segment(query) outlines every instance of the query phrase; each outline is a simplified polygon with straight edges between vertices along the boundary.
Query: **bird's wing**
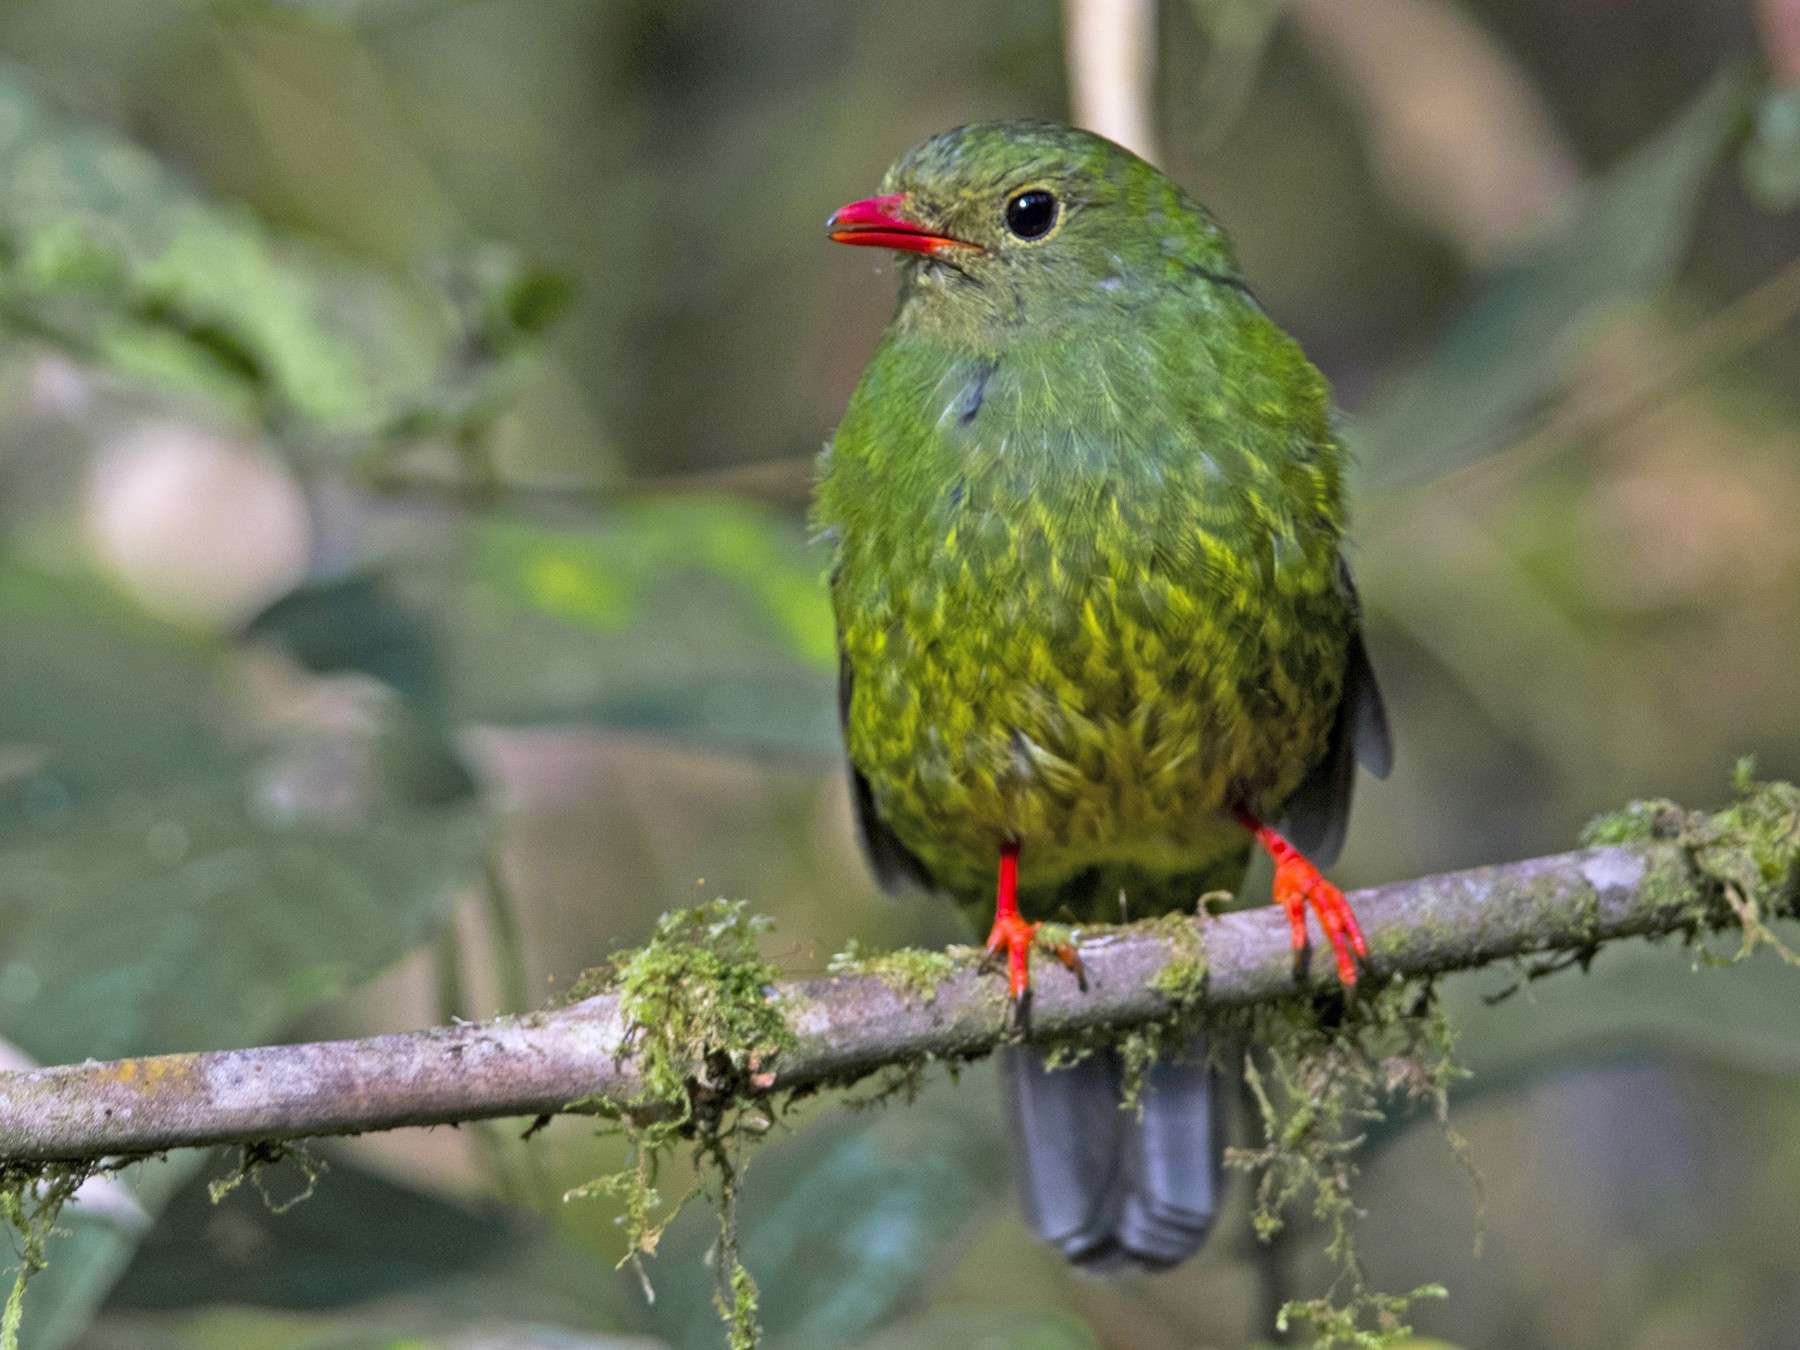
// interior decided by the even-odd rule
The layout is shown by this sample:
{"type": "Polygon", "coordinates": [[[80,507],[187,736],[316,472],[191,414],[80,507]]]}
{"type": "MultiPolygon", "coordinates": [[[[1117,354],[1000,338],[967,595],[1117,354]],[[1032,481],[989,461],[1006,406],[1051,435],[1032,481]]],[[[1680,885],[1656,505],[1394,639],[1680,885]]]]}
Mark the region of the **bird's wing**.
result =
{"type": "MultiPolygon", "coordinates": [[[[859,837],[873,873],[884,891],[891,894],[914,890],[931,890],[936,887],[933,879],[921,860],[900,841],[878,814],[868,781],[852,762],[846,762],[851,782],[852,801],[859,837]]],[[[840,645],[839,658],[838,708],[841,732],[846,734],[853,689],[853,674],[848,657],[840,645]]]]}
{"type": "MultiPolygon", "coordinates": [[[[1358,607],[1358,618],[1351,635],[1341,695],[1324,756],[1285,803],[1282,830],[1296,847],[1322,866],[1334,861],[1340,851],[1347,828],[1358,761],[1377,778],[1386,778],[1392,766],[1393,748],[1384,702],[1365,646],[1358,607]]],[[[1341,578],[1354,601],[1356,592],[1347,567],[1340,562],[1341,578]]]]}

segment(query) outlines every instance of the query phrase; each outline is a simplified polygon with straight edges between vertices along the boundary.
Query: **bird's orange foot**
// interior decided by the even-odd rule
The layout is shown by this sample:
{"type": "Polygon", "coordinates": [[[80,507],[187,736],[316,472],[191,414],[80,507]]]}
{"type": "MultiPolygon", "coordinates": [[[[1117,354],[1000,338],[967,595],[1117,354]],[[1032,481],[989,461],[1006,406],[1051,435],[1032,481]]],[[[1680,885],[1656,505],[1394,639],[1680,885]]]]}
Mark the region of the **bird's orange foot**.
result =
{"type": "Polygon", "coordinates": [[[1354,988],[1358,978],[1358,961],[1367,959],[1368,948],[1355,915],[1341,890],[1322,875],[1317,867],[1279,834],[1244,811],[1237,812],[1238,821],[1251,831],[1275,862],[1274,897],[1286,911],[1297,961],[1303,959],[1309,944],[1305,918],[1306,909],[1310,904],[1333,950],[1340,983],[1347,988],[1354,988]]]}
{"type": "MultiPolygon", "coordinates": [[[[1017,874],[1019,846],[1010,842],[1001,848],[994,921],[985,945],[984,966],[996,964],[1001,953],[1006,955],[1009,994],[1016,1005],[1022,1003],[1030,988],[1029,957],[1040,924],[1025,921],[1017,908],[1017,874]]],[[[1062,964],[1075,973],[1083,990],[1087,988],[1086,973],[1079,955],[1071,943],[1046,944],[1062,964]]]]}
{"type": "Polygon", "coordinates": [[[1009,994],[1016,1003],[1029,991],[1029,955],[1039,924],[1025,921],[1016,910],[997,912],[985,946],[987,961],[995,964],[1003,951],[1006,957],[1009,994]]]}
{"type": "Polygon", "coordinates": [[[1347,987],[1354,987],[1358,978],[1358,961],[1367,957],[1368,948],[1354,914],[1341,890],[1321,874],[1315,865],[1298,852],[1291,852],[1290,856],[1277,862],[1273,889],[1275,897],[1287,911],[1297,956],[1303,953],[1307,945],[1305,910],[1310,903],[1333,950],[1340,982],[1347,987]]]}
{"type": "Polygon", "coordinates": [[[1072,944],[1040,942],[1036,936],[1040,927],[1038,923],[1026,921],[1015,911],[1010,913],[998,913],[985,945],[984,969],[996,966],[1003,951],[1006,957],[1009,995],[1017,1003],[1028,993],[1030,988],[1029,954],[1033,946],[1041,946],[1055,956],[1061,964],[1075,975],[1083,992],[1087,990],[1087,973],[1078,951],[1072,944]]]}

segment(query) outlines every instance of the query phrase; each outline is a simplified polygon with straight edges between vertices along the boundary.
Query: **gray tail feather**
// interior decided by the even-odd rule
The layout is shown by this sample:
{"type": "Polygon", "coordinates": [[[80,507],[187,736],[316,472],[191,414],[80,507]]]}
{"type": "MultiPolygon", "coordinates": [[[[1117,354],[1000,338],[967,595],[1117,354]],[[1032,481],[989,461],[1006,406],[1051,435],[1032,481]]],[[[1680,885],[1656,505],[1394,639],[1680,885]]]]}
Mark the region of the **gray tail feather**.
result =
{"type": "Polygon", "coordinates": [[[1141,1110],[1121,1109],[1124,1073],[1117,1053],[1101,1048],[1074,1065],[1051,1070],[1040,1051],[1028,1045],[1008,1045],[1000,1050],[1002,1086],[1015,1142],[1015,1155],[1025,1217],[1035,1233],[1077,1266],[1097,1273],[1172,1267],[1196,1253],[1209,1233],[1220,1203],[1224,1138],[1219,1102],[1204,1039],[1197,1036],[1178,1052],[1167,1052],[1142,1075],[1141,1110]]]}

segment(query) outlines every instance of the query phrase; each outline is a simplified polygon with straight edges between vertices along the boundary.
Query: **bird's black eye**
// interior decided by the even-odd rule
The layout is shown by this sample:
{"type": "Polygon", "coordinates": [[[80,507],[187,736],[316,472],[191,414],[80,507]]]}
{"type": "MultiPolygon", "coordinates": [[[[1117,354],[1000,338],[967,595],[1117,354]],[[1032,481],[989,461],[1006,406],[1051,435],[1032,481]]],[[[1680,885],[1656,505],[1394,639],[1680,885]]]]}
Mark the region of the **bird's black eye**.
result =
{"type": "Polygon", "coordinates": [[[1041,238],[1051,229],[1057,219],[1058,201],[1052,193],[1043,189],[1030,189],[1019,193],[1008,200],[1004,211],[1006,225],[1013,234],[1022,239],[1031,240],[1041,238]]]}

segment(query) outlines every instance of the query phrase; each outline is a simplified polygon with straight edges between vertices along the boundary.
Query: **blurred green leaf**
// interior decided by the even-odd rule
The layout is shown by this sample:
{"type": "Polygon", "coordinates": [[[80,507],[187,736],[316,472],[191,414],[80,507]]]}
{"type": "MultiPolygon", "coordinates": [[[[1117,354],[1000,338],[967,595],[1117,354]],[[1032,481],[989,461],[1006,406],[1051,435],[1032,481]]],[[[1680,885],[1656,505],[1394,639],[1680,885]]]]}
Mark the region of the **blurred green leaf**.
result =
{"type": "Polygon", "coordinates": [[[16,71],[0,68],[0,173],[8,187],[0,202],[0,324],[142,381],[206,399],[313,438],[367,438],[398,427],[455,423],[484,416],[513,379],[505,359],[525,350],[567,304],[570,284],[555,275],[526,267],[510,251],[490,246],[450,264],[434,284],[355,263],[268,231],[245,209],[204,197],[141,149],[109,129],[81,124],[51,111],[16,71]]]}
{"type": "MultiPolygon", "coordinates": [[[[746,1176],[740,1222],[744,1259],[761,1290],[760,1318],[771,1350],[832,1350],[857,1342],[880,1326],[907,1295],[953,1262],[950,1249],[973,1217],[1013,1190],[991,1068],[982,1064],[965,1071],[961,1083],[935,1082],[914,1102],[862,1117],[834,1112],[758,1152],[746,1176]]],[[[712,1269],[703,1259],[717,1232],[716,1217],[696,1206],[666,1235],[650,1273],[659,1297],[644,1313],[644,1324],[682,1350],[713,1350],[720,1330],[711,1306],[712,1269]]]]}
{"type": "Polygon", "coordinates": [[[840,748],[835,716],[835,642],[821,562],[807,547],[800,525],[754,503],[726,498],[684,496],[628,503],[594,528],[555,527],[512,519],[473,518],[445,556],[423,553],[390,568],[380,583],[392,604],[424,617],[440,646],[445,671],[447,715],[455,721],[522,725],[581,722],[748,747],[837,755],[840,748]]]}
{"type": "Polygon", "coordinates": [[[309,584],[295,590],[252,619],[246,630],[249,637],[275,640],[301,666],[317,674],[360,673],[383,682],[403,696],[423,716],[434,719],[442,710],[443,672],[434,637],[423,617],[411,611],[374,576],[354,576],[331,582],[309,584]]]}
{"type": "Polygon", "coordinates": [[[490,308],[483,329],[485,338],[498,351],[505,351],[521,341],[543,335],[561,318],[575,299],[576,288],[573,279],[565,274],[539,268],[519,270],[511,257],[503,255],[498,261],[500,275],[489,289],[490,308]]]}
{"type": "Polygon", "coordinates": [[[104,1319],[79,1350],[666,1350],[661,1344],[643,1338],[582,1331],[540,1322],[517,1322],[473,1313],[456,1326],[402,1310],[316,1314],[224,1306],[177,1318],[104,1319]]]}
{"type": "MultiPolygon", "coordinates": [[[[56,1350],[78,1336],[90,1321],[111,1287],[130,1262],[144,1234],[72,1205],[57,1221],[63,1233],[52,1241],[50,1265],[32,1280],[24,1305],[23,1343],[37,1350],[56,1350]]],[[[136,1164],[118,1177],[148,1213],[155,1213],[175,1190],[201,1166],[203,1154],[184,1152],[136,1164]]]]}
{"type": "Polygon", "coordinates": [[[350,27],[361,24],[410,23],[441,16],[447,10],[454,9],[462,0],[207,0],[211,8],[226,15],[268,11],[284,16],[300,14],[317,23],[350,27]]]}
{"type": "Polygon", "coordinates": [[[171,1198],[107,1302],[113,1308],[172,1309],[221,1302],[293,1309],[335,1307],[388,1295],[424,1283],[452,1278],[496,1260],[537,1235],[497,1211],[476,1209],[426,1195],[386,1180],[332,1153],[307,1200],[277,1214],[258,1186],[277,1204],[307,1186],[307,1178],[294,1163],[280,1164],[213,1204],[208,1178],[234,1166],[230,1152],[209,1152],[209,1169],[171,1198]]]}
{"type": "MultiPolygon", "coordinates": [[[[1640,940],[1603,947],[1586,970],[1560,970],[1543,979],[1525,979],[1529,964],[1451,974],[1439,983],[1440,996],[1456,1030],[1456,1059],[1471,1075],[1453,1089],[1456,1106],[1577,1067],[1644,1053],[1678,1055],[1757,1074],[1800,1074],[1800,974],[1768,949],[1726,968],[1710,965],[1678,942],[1640,940]]],[[[1370,1140],[1377,1148],[1393,1144],[1418,1123],[1418,1117],[1399,1111],[1371,1127],[1370,1140]]],[[[1782,924],[1783,941],[1794,942],[1793,925],[1782,924]]]]}
{"type": "MultiPolygon", "coordinates": [[[[275,1035],[301,1011],[365,979],[431,937],[447,912],[453,884],[473,872],[487,844],[485,822],[468,773],[394,700],[347,704],[342,721],[272,723],[252,713],[247,685],[255,673],[217,646],[141,618],[99,588],[0,562],[0,1032],[46,1063],[256,1043],[275,1035]]],[[[128,1256],[136,1236],[77,1218],[26,1302],[27,1344],[48,1346],[74,1331],[128,1256]]]]}
{"type": "Polygon", "coordinates": [[[1747,80],[1729,75],[1720,77],[1665,129],[1623,159],[1577,201],[1568,219],[1518,264],[1491,276],[1430,350],[1377,394],[1346,430],[1370,486],[1389,491],[1416,485],[1501,448],[1527,416],[1552,396],[1571,367],[1600,329],[1626,306],[1658,293],[1683,259],[1706,176],[1744,124],[1750,93],[1747,80]]]}
{"type": "Polygon", "coordinates": [[[263,727],[234,707],[231,669],[209,646],[121,615],[118,627],[96,622],[74,601],[62,612],[5,604],[11,579],[0,575],[0,742],[6,761],[0,780],[0,1031],[46,1062],[258,1042],[317,1000],[342,992],[430,938],[445,912],[452,883],[472,873],[486,845],[486,830],[468,775],[396,707],[379,713],[369,728],[263,727]]]}
{"type": "Polygon", "coordinates": [[[819,564],[808,554],[796,530],[755,503],[724,497],[691,495],[638,501],[619,509],[611,530],[586,535],[497,521],[478,526],[479,565],[487,579],[512,589],[517,600],[548,615],[603,630],[621,627],[649,585],[669,574],[703,571],[732,584],[787,641],[795,657],[823,669],[835,669],[836,657],[832,618],[819,564]]]}
{"type": "MultiPolygon", "coordinates": [[[[203,1174],[177,1193],[110,1298],[91,1338],[103,1344],[259,1347],[435,1346],[654,1350],[648,1341],[610,1336],[616,1322],[610,1303],[621,1288],[588,1258],[560,1244],[535,1222],[515,1213],[478,1209],[424,1194],[368,1171],[338,1150],[324,1150],[328,1167],[310,1198],[278,1214],[247,1184],[214,1206],[203,1174]],[[227,1324],[205,1312],[222,1304],[286,1314],[240,1312],[227,1324]]],[[[296,1169],[278,1168],[263,1183],[277,1201],[305,1184],[296,1169]]],[[[221,1154],[207,1154],[212,1171],[231,1165],[221,1154]]]]}
{"type": "Polygon", "coordinates": [[[1742,165],[1745,183],[1754,199],[1768,210],[1788,210],[1800,204],[1800,86],[1787,85],[1769,88],[1756,107],[1752,133],[1744,148],[1742,165]]]}

